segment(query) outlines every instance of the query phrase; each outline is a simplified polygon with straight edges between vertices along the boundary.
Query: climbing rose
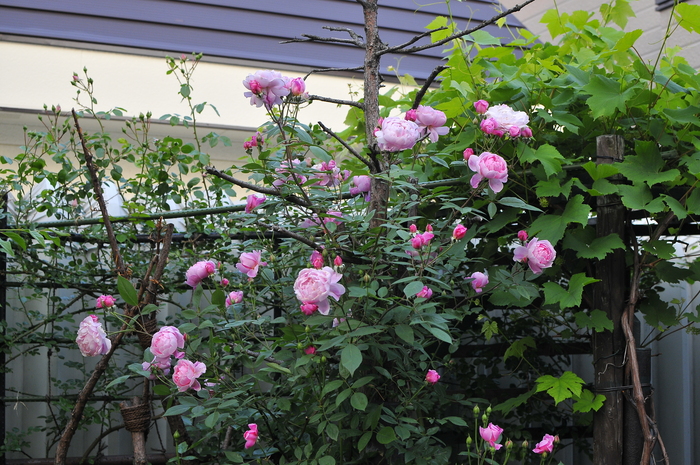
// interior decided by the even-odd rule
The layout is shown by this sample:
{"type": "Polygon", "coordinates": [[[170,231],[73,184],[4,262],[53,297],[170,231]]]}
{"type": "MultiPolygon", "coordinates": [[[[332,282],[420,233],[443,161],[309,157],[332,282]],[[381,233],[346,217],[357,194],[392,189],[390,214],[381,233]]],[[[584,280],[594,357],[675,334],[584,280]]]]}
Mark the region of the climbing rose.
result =
{"type": "Polygon", "coordinates": [[[314,250],[311,255],[309,260],[311,264],[314,268],[319,269],[323,268],[324,263],[324,259],[322,253],[317,250],[314,250]]]}
{"type": "Polygon", "coordinates": [[[471,285],[477,293],[481,293],[484,287],[489,284],[488,276],[483,273],[479,272],[475,272],[470,276],[471,280],[472,278],[471,285]]]}
{"type": "Polygon", "coordinates": [[[394,152],[412,148],[420,137],[421,129],[416,123],[396,116],[397,117],[387,117],[380,123],[380,128],[375,131],[375,134],[379,148],[384,151],[394,152]]]}
{"type": "Polygon", "coordinates": [[[242,302],[243,298],[243,291],[234,291],[230,292],[226,299],[225,303],[227,307],[232,305],[235,304],[242,302]]]}
{"type": "Polygon", "coordinates": [[[470,181],[470,185],[474,188],[477,188],[482,179],[488,179],[490,188],[496,193],[501,191],[508,177],[508,167],[505,161],[501,156],[488,152],[484,152],[480,155],[470,157],[468,161],[468,165],[471,170],[475,172],[470,181]]]}
{"type": "Polygon", "coordinates": [[[454,240],[458,240],[462,239],[465,235],[467,231],[467,228],[461,224],[457,224],[454,229],[452,236],[454,240]]]}
{"type": "Polygon", "coordinates": [[[226,278],[222,278],[220,281],[220,285],[223,287],[225,287],[229,284],[229,280],[226,278]]]}
{"type": "Polygon", "coordinates": [[[340,256],[336,256],[333,262],[335,267],[340,267],[343,265],[343,261],[341,257],[340,256]]]}
{"type": "Polygon", "coordinates": [[[545,452],[552,453],[554,446],[555,437],[549,434],[545,434],[542,440],[538,443],[536,445],[535,449],[532,451],[538,454],[541,454],[545,452]]]}
{"type": "Polygon", "coordinates": [[[486,428],[480,427],[479,428],[480,435],[484,441],[488,442],[490,446],[498,450],[503,446],[496,443],[500,436],[503,431],[503,429],[496,425],[490,423],[486,428]]]}
{"type": "Polygon", "coordinates": [[[310,346],[305,349],[305,354],[309,355],[313,355],[316,353],[317,349],[313,346],[310,346]]]}
{"type": "Polygon", "coordinates": [[[177,386],[179,392],[183,392],[191,388],[198,392],[202,387],[197,379],[206,372],[206,365],[201,362],[193,362],[183,359],[178,361],[173,374],[173,381],[177,386]]]}
{"type": "Polygon", "coordinates": [[[247,198],[245,209],[245,213],[250,213],[260,205],[267,200],[265,196],[259,197],[254,194],[250,194],[247,198]]]}
{"type": "Polygon", "coordinates": [[[258,428],[257,424],[253,423],[248,425],[249,430],[245,431],[243,435],[245,442],[245,449],[247,449],[254,446],[258,439],[258,428]]]}
{"type": "Polygon", "coordinates": [[[436,370],[430,369],[427,373],[425,379],[429,384],[435,384],[439,381],[440,377],[440,376],[436,370]]]}
{"type": "Polygon", "coordinates": [[[309,316],[318,310],[318,305],[317,305],[313,303],[303,303],[300,307],[301,311],[307,316],[309,316]]]}
{"type": "Polygon", "coordinates": [[[107,337],[97,316],[95,315],[89,315],[80,323],[76,341],[80,351],[83,356],[93,356],[106,354],[111,348],[111,340],[107,337]]]}
{"type": "Polygon", "coordinates": [[[476,113],[480,114],[484,114],[488,110],[489,106],[488,102],[484,100],[479,100],[474,103],[474,105],[476,113]]]}
{"type": "Polygon", "coordinates": [[[259,70],[253,74],[249,74],[243,82],[243,85],[250,91],[244,93],[244,97],[250,97],[250,104],[259,107],[264,105],[268,109],[275,105],[283,103],[281,97],[287,96],[290,92],[287,86],[287,81],[281,73],[271,70],[259,70]]]}
{"type": "Polygon", "coordinates": [[[243,146],[244,150],[248,150],[258,146],[262,146],[263,142],[263,138],[262,134],[258,131],[249,139],[245,141],[244,140],[243,146]]]}
{"type": "Polygon", "coordinates": [[[445,135],[449,132],[449,128],[444,125],[447,119],[444,113],[429,106],[420,105],[415,112],[415,122],[429,134],[429,139],[433,142],[437,142],[438,136],[445,135]]]}
{"type": "Polygon", "coordinates": [[[535,236],[524,246],[518,246],[514,251],[514,261],[522,262],[526,262],[533,273],[537,274],[542,272],[542,269],[551,267],[556,257],[556,252],[550,242],[546,240],[538,240],[535,236]]]}
{"type": "Polygon", "coordinates": [[[324,315],[328,315],[330,308],[329,297],[333,297],[337,302],[341,295],[345,293],[345,287],[337,282],[342,278],[342,274],[336,272],[330,267],[327,266],[320,269],[307,268],[300,271],[294,285],[294,290],[297,297],[303,304],[314,304],[318,306],[318,311],[324,315]]]}
{"type": "Polygon", "coordinates": [[[262,262],[261,257],[262,251],[259,250],[251,252],[245,252],[240,255],[239,263],[236,264],[236,268],[242,273],[246,274],[250,278],[256,277],[260,266],[266,266],[268,262],[262,262]]]}
{"type": "Polygon", "coordinates": [[[433,296],[433,292],[429,287],[425,286],[416,294],[417,299],[418,298],[422,298],[429,299],[433,296]]]}
{"type": "Polygon", "coordinates": [[[168,358],[176,353],[180,349],[184,348],[185,339],[179,330],[179,329],[173,326],[163,326],[152,337],[150,349],[151,353],[156,357],[161,359],[168,358]]]}
{"type": "Polygon", "coordinates": [[[304,79],[300,77],[298,77],[291,80],[288,85],[291,95],[296,96],[302,96],[306,91],[306,87],[304,79]]]}
{"type": "Polygon", "coordinates": [[[463,152],[463,157],[465,161],[468,161],[471,156],[475,154],[474,150],[471,148],[466,148],[463,152]]]}
{"type": "Polygon", "coordinates": [[[366,193],[364,197],[365,201],[370,201],[370,194],[371,180],[370,176],[366,175],[361,175],[359,176],[354,176],[352,180],[354,186],[350,188],[350,194],[354,196],[362,193],[366,193]]]}
{"type": "Polygon", "coordinates": [[[199,261],[193,265],[187,270],[186,275],[186,283],[193,288],[196,288],[201,281],[215,273],[216,269],[216,264],[212,261],[199,261]]]}
{"type": "Polygon", "coordinates": [[[493,120],[495,124],[495,128],[491,129],[491,123],[486,127],[492,131],[491,133],[482,126],[482,130],[490,134],[502,136],[508,134],[512,137],[518,137],[527,126],[529,118],[526,112],[513,110],[510,106],[503,104],[490,107],[484,114],[487,119],[483,121],[493,120]]]}
{"type": "Polygon", "coordinates": [[[116,301],[116,299],[111,295],[100,295],[96,300],[96,308],[109,308],[115,305],[116,301]]]}
{"type": "Polygon", "coordinates": [[[519,240],[523,241],[523,242],[527,241],[528,237],[528,235],[526,231],[524,230],[520,230],[517,235],[519,240]]]}

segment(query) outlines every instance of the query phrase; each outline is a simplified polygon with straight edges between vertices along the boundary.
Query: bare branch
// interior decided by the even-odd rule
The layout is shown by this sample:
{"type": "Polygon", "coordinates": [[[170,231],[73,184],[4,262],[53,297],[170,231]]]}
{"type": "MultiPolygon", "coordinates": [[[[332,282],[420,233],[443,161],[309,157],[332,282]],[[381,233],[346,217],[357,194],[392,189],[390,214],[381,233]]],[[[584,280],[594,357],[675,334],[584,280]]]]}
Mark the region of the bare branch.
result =
{"type": "Polygon", "coordinates": [[[302,34],[302,38],[297,38],[281,41],[280,44],[294,43],[301,42],[318,42],[337,43],[341,43],[353,45],[364,48],[364,44],[358,42],[352,39],[345,39],[329,37],[322,37],[314,35],[308,34],[302,34]]]}
{"type": "Polygon", "coordinates": [[[303,243],[309,246],[315,250],[322,251],[322,247],[305,237],[290,231],[286,229],[279,226],[265,223],[259,222],[260,225],[264,227],[272,230],[283,236],[291,238],[303,243]]]}
{"type": "Polygon", "coordinates": [[[311,207],[310,203],[292,194],[285,194],[274,188],[267,188],[258,186],[238,179],[221,172],[213,167],[207,167],[205,172],[230,182],[235,185],[260,193],[280,197],[289,202],[304,207],[311,207]]]}
{"type": "Polygon", "coordinates": [[[351,37],[353,39],[359,44],[363,44],[364,42],[364,38],[351,29],[350,28],[340,27],[328,26],[324,26],[323,28],[331,31],[340,32],[344,32],[348,33],[351,37]]]}
{"type": "Polygon", "coordinates": [[[423,85],[416,95],[412,108],[415,109],[419,106],[422,99],[430,86],[438,75],[440,73],[448,68],[448,66],[442,65],[437,65],[428,77],[423,85]]]}
{"type": "Polygon", "coordinates": [[[319,100],[317,101],[322,101],[330,103],[335,103],[341,105],[346,105],[356,107],[360,109],[364,110],[364,105],[361,103],[356,101],[344,100],[337,99],[316,95],[308,95],[308,101],[319,100]]]}
{"type": "Polygon", "coordinates": [[[339,142],[353,155],[361,161],[371,169],[372,165],[371,161],[367,159],[354,149],[350,146],[341,138],[330,129],[325,126],[320,120],[318,123],[321,128],[328,134],[334,138],[339,142]]]}
{"type": "Polygon", "coordinates": [[[361,66],[356,66],[358,67],[342,68],[330,68],[316,69],[312,69],[305,77],[305,78],[315,73],[327,72],[348,71],[353,72],[360,71],[364,68],[361,66]]]}
{"type": "Polygon", "coordinates": [[[444,26],[439,28],[430,30],[419,34],[415,36],[407,42],[394,46],[390,47],[385,51],[381,53],[391,53],[395,51],[400,51],[400,50],[413,44],[423,38],[437,32],[448,29],[444,26]]]}

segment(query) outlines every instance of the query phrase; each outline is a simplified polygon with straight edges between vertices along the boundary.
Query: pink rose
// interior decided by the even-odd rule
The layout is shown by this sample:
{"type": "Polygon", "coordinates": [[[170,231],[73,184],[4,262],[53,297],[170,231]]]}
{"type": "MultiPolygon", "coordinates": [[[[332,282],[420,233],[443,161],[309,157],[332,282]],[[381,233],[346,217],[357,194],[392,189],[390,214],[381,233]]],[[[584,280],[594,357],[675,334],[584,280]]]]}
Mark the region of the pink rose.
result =
{"type": "MultiPolygon", "coordinates": [[[[529,120],[527,113],[513,110],[510,106],[503,104],[490,107],[484,114],[487,119],[491,119],[495,121],[496,125],[495,131],[490,133],[491,134],[500,135],[495,133],[500,131],[501,135],[508,133],[511,137],[518,137],[523,129],[527,127],[529,120]]],[[[483,131],[488,133],[488,131],[483,131]]]]}
{"type": "Polygon", "coordinates": [[[468,161],[471,156],[475,154],[474,150],[471,148],[466,148],[463,152],[463,157],[465,161],[468,161]]]}
{"type": "Polygon", "coordinates": [[[250,194],[247,198],[245,209],[245,213],[250,213],[260,205],[267,200],[265,196],[259,197],[254,194],[250,194]]]}
{"type": "Polygon", "coordinates": [[[247,449],[254,446],[258,439],[258,428],[257,424],[253,423],[248,425],[249,430],[245,431],[243,435],[245,442],[245,449],[247,449]]]}
{"type": "Polygon", "coordinates": [[[440,377],[440,376],[436,370],[430,369],[427,373],[425,379],[425,381],[429,383],[434,385],[435,384],[439,381],[440,377]]]}
{"type": "Polygon", "coordinates": [[[324,267],[320,269],[307,268],[300,271],[294,285],[294,290],[297,298],[304,304],[314,304],[318,306],[318,311],[324,315],[328,315],[330,308],[329,297],[333,297],[337,302],[341,295],[345,293],[345,287],[337,282],[342,278],[342,274],[336,272],[330,267],[324,267]]]}
{"type": "Polygon", "coordinates": [[[430,299],[432,297],[433,293],[433,292],[429,287],[425,286],[416,294],[417,299],[418,298],[430,299]]]}
{"type": "Polygon", "coordinates": [[[503,429],[496,425],[490,423],[486,428],[480,427],[479,428],[480,435],[484,441],[485,441],[492,447],[498,450],[503,446],[496,443],[499,439],[503,429]]]}
{"type": "Polygon", "coordinates": [[[415,224],[411,224],[409,227],[409,232],[414,234],[418,232],[417,226],[415,224]]]}
{"type": "Polygon", "coordinates": [[[324,259],[322,253],[317,250],[314,250],[311,255],[309,260],[311,264],[314,268],[319,269],[323,268],[324,264],[324,259]]]}
{"type": "Polygon", "coordinates": [[[96,315],[89,315],[80,323],[77,335],[76,342],[82,355],[85,356],[92,356],[103,355],[109,352],[112,344],[110,339],[106,335],[98,318],[96,315]]]}
{"type": "Polygon", "coordinates": [[[179,329],[173,326],[163,326],[153,336],[151,342],[150,350],[153,355],[158,358],[168,358],[180,349],[184,348],[185,339],[179,330],[179,329]]]}
{"type": "Polygon", "coordinates": [[[233,291],[231,292],[230,292],[226,299],[225,303],[227,307],[235,304],[240,303],[243,301],[243,291],[233,291]]]}
{"type": "Polygon", "coordinates": [[[281,73],[271,70],[260,70],[252,74],[247,76],[242,84],[250,91],[244,93],[244,97],[250,97],[250,104],[259,107],[264,105],[266,109],[271,109],[273,105],[278,105],[282,103],[282,97],[287,96],[290,92],[285,78],[281,73]]]}
{"type": "Polygon", "coordinates": [[[310,346],[305,349],[305,354],[309,355],[313,355],[316,354],[317,350],[314,346],[310,346]]]}
{"type": "Polygon", "coordinates": [[[354,186],[350,188],[350,194],[354,196],[365,192],[365,201],[369,201],[370,199],[371,177],[367,175],[361,175],[359,176],[354,176],[352,181],[353,181],[354,186]]]}
{"type": "Polygon", "coordinates": [[[444,125],[447,119],[444,113],[429,106],[420,105],[416,110],[415,117],[415,122],[429,134],[429,139],[433,142],[437,142],[438,136],[445,135],[449,132],[449,128],[444,125]]]}
{"type": "Polygon", "coordinates": [[[109,308],[115,305],[116,301],[116,299],[111,295],[100,295],[96,300],[96,308],[109,308]]]}
{"type": "Polygon", "coordinates": [[[514,251],[514,261],[522,262],[526,262],[533,273],[537,274],[542,272],[542,269],[551,267],[556,257],[556,252],[548,240],[538,240],[535,236],[524,246],[518,246],[514,251]]]}
{"type": "Polygon", "coordinates": [[[192,287],[192,288],[196,288],[201,281],[210,276],[216,272],[216,264],[212,261],[199,261],[193,265],[187,270],[186,275],[186,279],[185,283],[192,287]]]}
{"type": "Polygon", "coordinates": [[[349,170],[341,171],[334,160],[330,160],[330,161],[317,164],[312,166],[312,169],[320,172],[312,177],[320,180],[315,185],[329,187],[335,187],[341,184],[349,175],[349,170]]]}
{"type": "Polygon", "coordinates": [[[415,122],[417,117],[417,110],[415,109],[410,109],[405,113],[404,118],[406,120],[415,122]]]}
{"type": "Polygon", "coordinates": [[[488,152],[484,152],[480,155],[470,157],[468,161],[468,165],[471,170],[476,172],[470,180],[470,184],[473,188],[477,188],[482,179],[488,179],[490,187],[494,193],[500,192],[508,178],[508,167],[505,161],[501,156],[488,152]]]}
{"type": "Polygon", "coordinates": [[[180,359],[175,367],[173,375],[173,380],[177,387],[179,392],[184,392],[191,388],[198,392],[201,388],[201,386],[197,378],[203,375],[206,371],[206,365],[201,362],[192,362],[184,359],[180,359]]]}
{"type": "Polygon", "coordinates": [[[244,150],[248,150],[254,148],[258,146],[262,146],[263,142],[263,138],[262,134],[258,131],[249,139],[245,141],[244,142],[243,146],[244,150]]]}
{"type": "Polygon", "coordinates": [[[301,311],[307,316],[309,316],[318,310],[318,305],[317,305],[313,303],[303,303],[300,307],[301,311]]]}
{"type": "Polygon", "coordinates": [[[302,96],[306,91],[306,87],[304,79],[300,77],[292,79],[289,83],[288,87],[292,96],[302,96]]]}
{"type": "Polygon", "coordinates": [[[527,138],[531,138],[532,136],[532,132],[531,128],[527,127],[523,127],[525,128],[521,128],[520,132],[520,136],[527,138]]]}
{"type": "Polygon", "coordinates": [[[474,103],[474,105],[476,113],[480,114],[484,114],[488,110],[489,106],[488,102],[484,100],[479,100],[474,103]]]}
{"type": "Polygon", "coordinates": [[[236,268],[242,273],[246,274],[249,278],[253,278],[257,276],[260,266],[266,266],[268,262],[262,262],[261,259],[262,251],[259,250],[251,252],[245,252],[241,254],[239,259],[239,263],[236,264],[236,268]]]}
{"type": "Polygon", "coordinates": [[[343,261],[341,257],[340,256],[336,256],[333,262],[335,267],[338,268],[342,266],[343,265],[343,261]]]}
{"type": "Polygon", "coordinates": [[[455,226],[455,227],[452,234],[452,238],[455,240],[459,240],[463,238],[467,232],[467,228],[461,224],[459,224],[455,226]]]}
{"type": "Polygon", "coordinates": [[[535,449],[533,449],[533,452],[540,454],[547,452],[548,453],[552,453],[554,447],[555,437],[549,434],[545,434],[542,440],[538,443],[536,445],[535,449]]]}
{"type": "Polygon", "coordinates": [[[523,242],[527,241],[528,237],[528,233],[524,230],[520,230],[517,234],[518,239],[523,242]]]}
{"type": "Polygon", "coordinates": [[[385,151],[394,152],[412,148],[420,137],[421,130],[419,126],[414,122],[396,116],[384,118],[375,134],[380,150],[385,151]]]}
{"type": "Polygon", "coordinates": [[[421,234],[416,234],[411,240],[412,245],[415,249],[419,249],[429,244],[433,237],[434,239],[434,234],[427,231],[421,234]]]}
{"type": "Polygon", "coordinates": [[[481,293],[483,289],[489,282],[488,277],[486,274],[479,272],[475,272],[470,276],[471,280],[471,285],[476,292],[481,293]]]}
{"type": "Polygon", "coordinates": [[[487,134],[501,136],[504,134],[502,130],[499,129],[498,123],[494,118],[488,118],[481,121],[480,125],[480,129],[487,134]]]}
{"type": "Polygon", "coordinates": [[[279,177],[273,181],[273,186],[277,188],[281,187],[286,183],[295,180],[302,184],[306,182],[307,178],[301,174],[295,173],[293,174],[289,171],[301,169],[308,167],[306,161],[294,159],[291,164],[287,161],[282,162],[278,168],[274,168],[279,177]]]}
{"type": "Polygon", "coordinates": [[[229,284],[229,280],[226,278],[222,278],[220,281],[220,285],[223,287],[225,287],[229,284]]]}

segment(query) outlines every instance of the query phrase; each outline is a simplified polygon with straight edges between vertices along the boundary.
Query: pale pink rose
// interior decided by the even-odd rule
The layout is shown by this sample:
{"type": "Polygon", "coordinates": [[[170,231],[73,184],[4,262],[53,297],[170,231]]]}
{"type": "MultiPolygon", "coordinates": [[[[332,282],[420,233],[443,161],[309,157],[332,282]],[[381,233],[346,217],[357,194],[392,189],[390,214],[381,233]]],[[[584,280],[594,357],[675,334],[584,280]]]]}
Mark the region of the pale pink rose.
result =
{"type": "Polygon", "coordinates": [[[307,218],[299,224],[299,227],[308,228],[314,226],[319,226],[322,224],[333,223],[339,225],[343,223],[343,214],[338,211],[327,211],[325,217],[321,220],[316,214],[311,218],[307,218]]]}
{"type": "Polygon", "coordinates": [[[100,295],[96,300],[96,308],[109,308],[114,306],[116,302],[116,299],[111,295],[100,295]]]}
{"type": "Polygon", "coordinates": [[[106,335],[98,318],[96,315],[89,315],[80,323],[77,335],[76,342],[82,355],[85,356],[92,356],[103,355],[109,352],[112,344],[110,339],[106,335]]]}
{"type": "Polygon", "coordinates": [[[186,279],[185,283],[192,287],[192,288],[196,288],[200,282],[209,276],[213,275],[216,271],[216,264],[212,261],[199,261],[193,265],[187,270],[186,275],[186,279]]]}
{"type": "Polygon", "coordinates": [[[260,205],[266,201],[266,196],[259,197],[255,194],[247,195],[247,199],[245,209],[245,213],[250,213],[260,205]]]}
{"type": "Polygon", "coordinates": [[[524,246],[518,246],[514,251],[514,261],[522,262],[526,262],[533,273],[537,274],[542,272],[543,269],[551,267],[556,257],[556,252],[550,242],[546,240],[538,240],[535,236],[524,246]]]}
{"type": "Polygon", "coordinates": [[[305,160],[300,160],[294,159],[291,163],[291,167],[288,161],[281,162],[279,168],[275,168],[278,178],[273,181],[273,186],[279,188],[289,182],[294,182],[294,179],[301,184],[305,183],[307,181],[307,177],[297,173],[292,173],[289,171],[294,170],[303,169],[307,167],[307,164],[305,160]]]}
{"type": "Polygon", "coordinates": [[[201,385],[197,379],[206,372],[206,365],[201,362],[192,362],[188,360],[182,359],[178,361],[175,367],[173,375],[173,380],[177,387],[179,392],[184,392],[191,388],[198,392],[201,388],[201,385]]]}
{"type": "Polygon", "coordinates": [[[527,113],[513,110],[510,106],[503,104],[490,107],[484,114],[487,119],[493,119],[496,123],[496,131],[500,131],[502,134],[508,134],[512,137],[518,137],[523,129],[527,127],[529,120],[527,113]]]}
{"type": "Polygon", "coordinates": [[[432,297],[433,293],[432,289],[426,286],[424,286],[416,295],[417,299],[418,298],[430,299],[432,297]]]}
{"type": "Polygon", "coordinates": [[[519,240],[520,240],[523,242],[527,241],[528,237],[528,233],[524,230],[520,230],[517,235],[519,240]]]}
{"type": "Polygon", "coordinates": [[[245,440],[245,449],[247,449],[254,446],[258,439],[258,428],[257,424],[253,423],[248,425],[248,431],[244,432],[243,436],[245,440]]]}
{"type": "Polygon", "coordinates": [[[412,148],[420,137],[421,130],[419,126],[414,122],[396,116],[384,118],[379,129],[375,131],[375,134],[379,148],[384,151],[394,152],[412,148]]]}
{"type": "Polygon", "coordinates": [[[306,91],[306,87],[304,79],[299,77],[292,79],[289,83],[289,88],[291,95],[296,96],[302,96],[306,91]]]}
{"type": "Polygon", "coordinates": [[[499,128],[498,123],[494,118],[487,118],[482,120],[480,124],[480,129],[487,134],[494,135],[501,137],[504,135],[504,132],[499,128]]]}
{"type": "Polygon", "coordinates": [[[364,199],[366,201],[370,201],[371,177],[367,175],[361,175],[359,176],[354,176],[352,181],[353,181],[354,186],[350,188],[350,194],[354,196],[363,193],[365,194],[364,199]]]}
{"type": "Polygon", "coordinates": [[[446,114],[429,106],[420,105],[416,110],[415,117],[415,122],[428,133],[431,142],[437,142],[439,135],[445,135],[449,132],[449,128],[443,125],[447,122],[446,114]]]}
{"type": "Polygon", "coordinates": [[[246,274],[249,278],[253,278],[257,276],[260,266],[266,266],[268,262],[262,262],[261,259],[262,251],[259,250],[251,252],[245,252],[241,254],[239,259],[239,263],[236,264],[236,268],[242,273],[246,274]]]}
{"type": "Polygon", "coordinates": [[[425,379],[426,382],[430,384],[435,384],[439,381],[440,377],[440,376],[436,370],[430,369],[427,373],[425,379]]]}
{"type": "Polygon", "coordinates": [[[322,162],[311,167],[313,169],[319,172],[312,177],[319,180],[315,185],[327,187],[335,187],[340,185],[348,177],[350,172],[346,170],[341,170],[333,159],[327,162],[322,162]]]}
{"type": "Polygon", "coordinates": [[[555,437],[549,434],[545,434],[542,440],[538,443],[536,445],[535,449],[533,449],[533,453],[541,454],[546,452],[548,453],[552,453],[554,447],[555,437]]]}
{"type": "Polygon", "coordinates": [[[179,329],[173,326],[163,326],[153,336],[151,342],[150,350],[153,355],[158,358],[168,358],[178,350],[184,348],[185,339],[179,330],[179,329]]]}
{"type": "Polygon", "coordinates": [[[488,277],[486,274],[479,272],[475,272],[470,275],[471,281],[471,285],[477,293],[481,293],[483,289],[489,282],[488,277]]]}
{"type": "Polygon", "coordinates": [[[465,161],[468,161],[471,156],[475,154],[474,150],[471,148],[466,148],[463,152],[463,157],[465,161]]]}
{"type": "Polygon", "coordinates": [[[480,427],[479,428],[480,435],[484,441],[485,441],[492,447],[498,450],[503,446],[497,443],[503,430],[503,429],[496,425],[490,423],[486,428],[480,427]]]}
{"type": "Polygon", "coordinates": [[[235,304],[240,303],[243,301],[243,291],[233,291],[228,294],[228,295],[226,299],[225,304],[227,307],[235,304]]]}
{"type": "Polygon", "coordinates": [[[294,290],[297,297],[303,304],[314,304],[318,306],[318,311],[324,315],[328,315],[330,308],[329,297],[333,297],[337,302],[341,295],[345,293],[345,287],[337,282],[342,278],[342,274],[336,272],[330,267],[325,267],[321,269],[306,268],[300,271],[294,285],[294,290]]]}
{"type": "Polygon", "coordinates": [[[281,73],[271,70],[260,70],[247,76],[242,84],[250,91],[244,93],[244,97],[250,97],[250,104],[259,107],[264,105],[268,109],[275,105],[282,104],[282,97],[287,96],[290,92],[285,78],[281,73]]]}
{"type": "Polygon", "coordinates": [[[490,187],[494,193],[500,192],[508,178],[508,167],[506,162],[501,156],[488,152],[484,152],[480,155],[470,157],[468,161],[468,166],[471,170],[476,172],[470,180],[470,184],[473,188],[477,188],[482,179],[488,179],[490,187]]]}
{"type": "Polygon", "coordinates": [[[310,346],[305,349],[305,354],[309,355],[313,355],[316,354],[317,350],[314,346],[310,346]]]}
{"type": "Polygon", "coordinates": [[[317,250],[314,250],[311,255],[309,261],[310,259],[310,262],[314,268],[319,269],[323,268],[324,264],[324,259],[322,253],[317,250]]]}
{"type": "Polygon", "coordinates": [[[455,240],[459,240],[463,238],[467,232],[467,228],[461,224],[459,224],[455,226],[455,227],[452,234],[452,238],[455,240]]]}
{"type": "Polygon", "coordinates": [[[489,106],[488,102],[484,100],[479,100],[474,103],[474,105],[476,113],[480,114],[484,114],[488,110],[489,106]]]}

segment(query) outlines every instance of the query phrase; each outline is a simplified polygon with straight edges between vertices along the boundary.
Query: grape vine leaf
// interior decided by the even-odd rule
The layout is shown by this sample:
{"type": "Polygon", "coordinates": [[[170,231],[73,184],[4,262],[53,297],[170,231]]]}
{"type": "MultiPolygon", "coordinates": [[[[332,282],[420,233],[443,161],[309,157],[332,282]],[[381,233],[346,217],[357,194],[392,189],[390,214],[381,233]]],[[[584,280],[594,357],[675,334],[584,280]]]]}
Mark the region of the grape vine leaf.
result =
{"type": "Polygon", "coordinates": [[[559,378],[549,375],[544,375],[536,380],[537,386],[537,392],[545,391],[554,398],[556,405],[564,400],[574,397],[578,398],[581,396],[582,386],[585,384],[583,380],[575,374],[569,371],[565,371],[559,378]]]}

